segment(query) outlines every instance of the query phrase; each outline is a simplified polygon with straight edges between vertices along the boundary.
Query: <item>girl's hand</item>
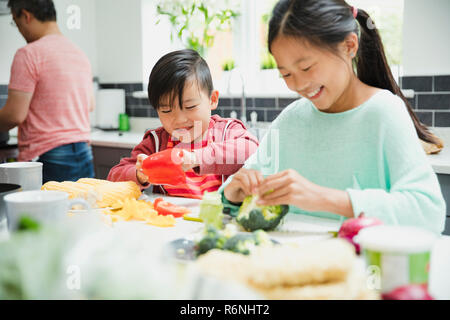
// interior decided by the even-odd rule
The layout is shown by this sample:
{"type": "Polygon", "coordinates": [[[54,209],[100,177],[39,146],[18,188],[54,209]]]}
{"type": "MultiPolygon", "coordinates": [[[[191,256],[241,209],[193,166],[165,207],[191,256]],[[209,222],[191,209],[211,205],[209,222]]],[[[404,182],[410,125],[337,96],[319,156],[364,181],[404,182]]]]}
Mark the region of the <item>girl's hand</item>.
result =
{"type": "Polygon", "coordinates": [[[323,187],[313,183],[302,176],[295,170],[289,169],[267,177],[259,187],[258,192],[260,199],[258,202],[259,205],[279,205],[284,204],[296,206],[304,210],[313,212],[316,211],[324,211],[331,212],[348,217],[354,216],[350,199],[347,192],[340,190],[323,187]]]}
{"type": "Polygon", "coordinates": [[[144,185],[144,184],[148,183],[148,177],[144,174],[142,170],[142,166],[143,162],[148,156],[144,154],[140,154],[137,156],[136,167],[136,175],[138,182],[144,185]]]}
{"type": "Polygon", "coordinates": [[[256,170],[241,168],[233,177],[230,183],[225,187],[224,192],[225,197],[230,201],[235,203],[239,203],[243,202],[244,198],[249,195],[256,194],[258,186],[263,182],[264,178],[260,172],[256,170]]]}
{"type": "Polygon", "coordinates": [[[296,172],[295,170],[289,169],[270,176],[265,179],[258,189],[258,193],[260,197],[258,204],[267,205],[278,205],[285,204],[297,206],[304,210],[311,211],[318,211],[318,203],[323,200],[320,198],[319,186],[311,182],[296,172]]]}

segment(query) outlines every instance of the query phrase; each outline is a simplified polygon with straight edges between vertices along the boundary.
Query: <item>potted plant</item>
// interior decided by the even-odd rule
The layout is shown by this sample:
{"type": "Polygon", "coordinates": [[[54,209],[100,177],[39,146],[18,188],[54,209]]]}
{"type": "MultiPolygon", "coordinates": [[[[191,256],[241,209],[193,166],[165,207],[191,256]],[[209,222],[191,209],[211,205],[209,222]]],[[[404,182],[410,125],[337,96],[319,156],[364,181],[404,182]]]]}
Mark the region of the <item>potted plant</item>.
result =
{"type": "Polygon", "coordinates": [[[201,56],[205,57],[207,53],[207,49],[213,47],[215,35],[219,31],[225,31],[231,29],[232,20],[239,15],[238,8],[239,2],[235,0],[219,0],[215,1],[201,0],[160,0],[157,5],[157,16],[167,16],[172,27],[171,39],[173,40],[174,35],[184,43],[186,47],[197,51],[201,56]]]}
{"type": "Polygon", "coordinates": [[[219,81],[219,86],[221,90],[221,92],[226,92],[229,94],[230,89],[229,87],[232,75],[232,71],[235,67],[235,63],[233,59],[229,58],[229,59],[224,60],[221,66],[223,71],[221,77],[219,81]]]}
{"type": "Polygon", "coordinates": [[[267,51],[261,58],[260,75],[259,80],[260,78],[260,85],[262,92],[267,92],[274,91],[274,89],[278,89],[282,85],[280,75],[277,66],[276,62],[273,56],[267,51]]]}

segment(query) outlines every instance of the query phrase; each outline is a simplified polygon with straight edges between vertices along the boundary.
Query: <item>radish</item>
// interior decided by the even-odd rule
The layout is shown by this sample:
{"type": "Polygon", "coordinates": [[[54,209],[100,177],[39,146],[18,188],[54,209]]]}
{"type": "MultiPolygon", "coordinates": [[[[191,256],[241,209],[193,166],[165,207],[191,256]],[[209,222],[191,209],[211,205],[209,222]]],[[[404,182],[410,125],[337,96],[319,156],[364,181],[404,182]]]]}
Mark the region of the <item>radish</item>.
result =
{"type": "Polygon", "coordinates": [[[401,286],[396,288],[390,292],[382,295],[383,300],[435,300],[428,292],[426,284],[411,284],[409,285],[401,286]]]}
{"type": "Polygon", "coordinates": [[[345,221],[341,226],[338,233],[338,238],[342,238],[347,240],[354,245],[357,254],[361,253],[360,252],[360,248],[359,244],[355,243],[353,239],[358,233],[361,229],[372,226],[384,224],[381,220],[373,217],[365,217],[365,214],[363,212],[356,218],[351,218],[345,221]]]}

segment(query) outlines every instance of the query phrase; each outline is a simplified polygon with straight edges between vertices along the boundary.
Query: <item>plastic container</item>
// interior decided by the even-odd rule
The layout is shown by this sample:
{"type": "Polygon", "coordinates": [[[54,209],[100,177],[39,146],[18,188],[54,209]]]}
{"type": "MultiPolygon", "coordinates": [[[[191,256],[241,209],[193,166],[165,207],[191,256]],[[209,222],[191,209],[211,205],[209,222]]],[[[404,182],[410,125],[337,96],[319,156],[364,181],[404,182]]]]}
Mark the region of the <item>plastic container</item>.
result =
{"type": "Polygon", "coordinates": [[[426,230],[414,227],[404,226],[385,226],[384,225],[362,229],[355,238],[355,242],[360,244],[367,268],[370,274],[371,282],[376,287],[371,289],[381,289],[382,294],[388,292],[400,286],[410,284],[428,284],[430,265],[431,250],[437,238],[434,234],[426,230]]]}

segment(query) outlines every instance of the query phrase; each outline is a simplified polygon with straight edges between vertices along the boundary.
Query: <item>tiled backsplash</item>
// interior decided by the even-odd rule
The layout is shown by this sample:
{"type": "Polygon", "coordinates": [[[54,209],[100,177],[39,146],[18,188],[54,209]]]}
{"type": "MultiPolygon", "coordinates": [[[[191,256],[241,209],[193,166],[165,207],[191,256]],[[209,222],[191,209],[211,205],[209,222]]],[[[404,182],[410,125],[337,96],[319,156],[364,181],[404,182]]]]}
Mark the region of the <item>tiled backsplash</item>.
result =
{"type": "Polygon", "coordinates": [[[414,108],[416,113],[421,121],[428,126],[441,127],[450,127],[450,75],[446,75],[444,76],[429,76],[403,77],[400,79],[401,85],[403,89],[413,89],[415,92],[415,96],[409,100],[414,108]]]}
{"type": "MultiPolygon", "coordinates": [[[[445,127],[450,127],[450,75],[438,76],[403,77],[399,80],[403,89],[413,89],[415,92],[415,96],[409,100],[416,113],[421,121],[428,126],[445,127]]],[[[285,107],[296,99],[272,97],[274,98],[263,98],[247,97],[246,100],[247,113],[246,117],[250,120],[250,115],[254,110],[258,115],[258,121],[273,121],[285,107]]],[[[131,96],[131,88],[139,87],[139,84],[108,84],[100,86],[106,88],[125,88],[127,97],[127,112],[130,116],[137,117],[157,117],[156,111],[149,104],[148,99],[136,99],[131,96]]],[[[240,117],[241,98],[230,98],[224,97],[219,100],[219,108],[213,111],[213,114],[218,114],[224,117],[229,117],[232,111],[236,111],[238,117],[240,117]]],[[[140,89],[135,91],[142,90],[142,84],[140,84],[140,89]]]]}
{"type": "MultiPolygon", "coordinates": [[[[400,81],[402,89],[412,89],[416,92],[414,98],[409,99],[414,109],[420,120],[428,126],[441,127],[450,127],[450,75],[443,76],[414,76],[402,77],[400,81]]],[[[126,92],[126,111],[129,116],[134,117],[157,117],[157,113],[149,104],[148,99],[138,98],[134,98],[131,94],[135,91],[144,91],[143,83],[107,83],[99,85],[102,88],[123,88],[126,92]]],[[[285,107],[296,99],[281,98],[275,97],[270,98],[246,97],[247,119],[250,119],[250,115],[254,110],[258,115],[258,121],[273,121],[285,107]]],[[[217,114],[228,118],[233,110],[237,112],[237,116],[240,117],[241,98],[224,98],[219,99],[219,108],[212,113],[217,114]]],[[[7,85],[0,85],[0,108],[6,102],[7,94],[7,85]]]]}

